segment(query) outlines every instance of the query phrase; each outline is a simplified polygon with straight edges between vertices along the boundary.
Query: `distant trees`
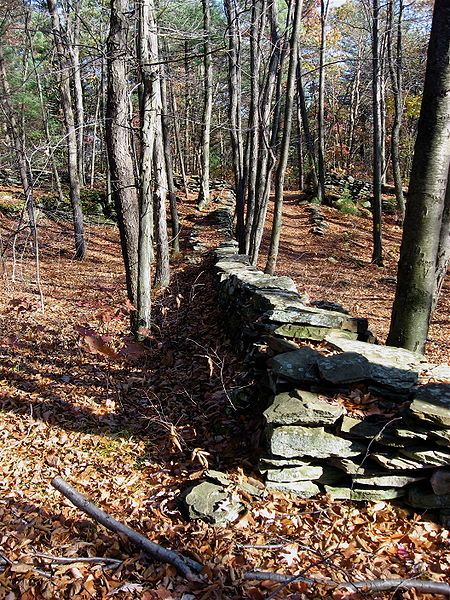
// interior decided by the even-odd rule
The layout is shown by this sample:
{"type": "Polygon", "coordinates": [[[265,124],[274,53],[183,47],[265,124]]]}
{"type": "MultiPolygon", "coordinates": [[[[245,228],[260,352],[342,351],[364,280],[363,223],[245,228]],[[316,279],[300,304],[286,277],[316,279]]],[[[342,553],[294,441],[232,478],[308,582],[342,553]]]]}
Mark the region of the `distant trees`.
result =
{"type": "Polygon", "coordinates": [[[450,156],[450,6],[446,0],[435,0],[432,26],[428,52],[423,96],[408,193],[398,273],[397,286],[390,329],[387,344],[403,347],[414,351],[423,352],[427,337],[432,311],[435,306],[442,281],[448,266],[450,255],[450,232],[449,225],[450,203],[450,182],[449,178],[450,156]]]}

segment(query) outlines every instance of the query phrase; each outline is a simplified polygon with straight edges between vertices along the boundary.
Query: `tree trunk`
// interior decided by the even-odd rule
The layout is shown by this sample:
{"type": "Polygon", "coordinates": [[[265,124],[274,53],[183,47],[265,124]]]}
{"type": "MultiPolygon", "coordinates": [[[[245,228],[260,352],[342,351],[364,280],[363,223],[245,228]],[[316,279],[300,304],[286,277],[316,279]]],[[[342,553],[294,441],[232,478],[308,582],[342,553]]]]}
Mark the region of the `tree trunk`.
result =
{"type": "Polygon", "coordinates": [[[319,79],[318,102],[318,186],[317,193],[318,199],[321,204],[329,205],[331,202],[326,200],[325,186],[325,134],[324,111],[325,89],[325,69],[324,65],[325,61],[326,41],[326,30],[329,8],[329,0],[321,0],[321,31],[319,55],[319,79]]]}
{"type": "Polygon", "coordinates": [[[381,267],[383,263],[382,254],[382,228],[381,195],[382,161],[381,136],[381,74],[380,70],[379,29],[380,9],[379,0],[372,0],[372,103],[373,125],[373,198],[372,203],[373,225],[373,245],[372,262],[381,267]]]}
{"type": "Polygon", "coordinates": [[[84,184],[84,130],[85,126],[84,119],[84,103],[82,81],[80,59],[80,20],[79,16],[81,9],[81,0],[76,0],[73,9],[73,28],[70,37],[70,46],[69,50],[73,68],[73,85],[75,104],[76,124],[77,146],[78,176],[82,187],[84,184]]]}
{"type": "Polygon", "coordinates": [[[448,256],[448,218],[448,198],[446,202],[450,161],[450,6],[446,0],[435,0],[421,110],[419,121],[405,215],[395,298],[393,307],[390,330],[387,343],[420,352],[424,350],[437,289],[438,277],[442,279],[442,269],[446,264],[441,257],[448,256]]]}
{"type": "Polygon", "coordinates": [[[201,155],[201,173],[200,190],[198,200],[198,205],[199,209],[204,209],[209,202],[210,191],[209,189],[210,169],[210,138],[213,92],[213,76],[211,54],[211,44],[210,40],[211,34],[211,17],[210,0],[202,0],[203,14],[203,27],[204,43],[203,47],[204,55],[204,98],[202,128],[201,155]]]}
{"type": "Polygon", "coordinates": [[[301,115],[301,119],[309,160],[312,176],[312,182],[315,194],[317,192],[318,184],[316,155],[313,136],[312,136],[310,127],[302,76],[301,54],[299,53],[297,67],[297,87],[298,101],[301,115]]]}
{"type": "Polygon", "coordinates": [[[134,171],[129,122],[129,104],[127,84],[127,18],[128,4],[127,0],[111,0],[111,8],[110,29],[107,45],[107,61],[108,83],[106,106],[106,121],[105,126],[109,168],[111,179],[111,191],[118,217],[118,222],[121,239],[121,244],[125,267],[128,297],[131,303],[137,307],[138,245],[139,229],[137,188],[134,171]]]}
{"type": "Polygon", "coordinates": [[[403,221],[405,214],[405,202],[403,192],[403,185],[400,162],[400,137],[401,123],[403,111],[402,84],[402,28],[403,0],[399,0],[399,10],[396,29],[397,33],[395,55],[394,59],[393,37],[394,25],[394,16],[395,0],[389,0],[388,5],[388,34],[387,47],[389,71],[394,100],[394,118],[391,133],[391,158],[395,191],[398,208],[400,209],[403,221]]]}
{"type": "Polygon", "coordinates": [[[302,0],[293,0],[295,3],[295,7],[290,45],[290,56],[288,73],[284,114],[284,124],[280,155],[276,171],[275,188],[275,196],[274,213],[271,236],[269,251],[265,272],[270,274],[274,273],[277,259],[281,232],[282,212],[283,202],[285,173],[288,160],[294,103],[296,76],[298,53],[298,41],[300,30],[302,6],[302,0]]]}
{"type": "Polygon", "coordinates": [[[164,154],[166,167],[167,189],[169,197],[169,201],[171,217],[171,229],[172,237],[171,244],[173,252],[177,254],[180,250],[179,237],[179,220],[177,206],[177,200],[174,182],[172,156],[171,138],[168,117],[167,87],[166,82],[166,69],[160,78],[161,88],[161,119],[162,133],[164,148],[164,154]]]}
{"type": "Polygon", "coordinates": [[[62,42],[63,36],[55,0],[47,0],[47,5],[51,18],[54,41],[57,53],[60,72],[59,77],[60,93],[67,138],[67,154],[70,190],[70,197],[73,214],[75,241],[75,258],[81,260],[83,259],[86,253],[86,247],[84,233],[83,216],[80,201],[80,184],[78,172],[78,163],[77,156],[78,151],[74,117],[72,105],[72,98],[70,86],[70,66],[66,50],[62,42]]]}

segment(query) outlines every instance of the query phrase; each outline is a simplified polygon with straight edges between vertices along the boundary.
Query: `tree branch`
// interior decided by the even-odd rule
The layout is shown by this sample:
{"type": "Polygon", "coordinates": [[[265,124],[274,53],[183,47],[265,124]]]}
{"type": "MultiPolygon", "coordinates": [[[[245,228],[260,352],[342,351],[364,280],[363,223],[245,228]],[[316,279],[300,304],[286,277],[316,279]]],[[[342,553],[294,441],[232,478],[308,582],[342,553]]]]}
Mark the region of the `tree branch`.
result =
{"type": "Polygon", "coordinates": [[[171,564],[189,581],[201,581],[200,577],[193,572],[199,573],[204,567],[199,563],[172,550],[167,549],[149,540],[129,527],[121,523],[90,502],[60,477],[55,477],[51,482],[52,486],[69,499],[71,503],[111,531],[125,536],[131,542],[147,554],[159,561],[171,564]]]}
{"type": "Polygon", "coordinates": [[[249,580],[268,580],[280,583],[291,583],[302,582],[311,585],[324,585],[331,586],[337,589],[356,590],[360,590],[364,592],[375,592],[386,591],[394,589],[414,589],[425,593],[442,594],[440,595],[450,596],[450,585],[445,583],[419,579],[390,579],[384,580],[380,579],[339,583],[329,579],[323,579],[298,576],[291,576],[270,572],[255,571],[244,574],[244,579],[249,580]]]}

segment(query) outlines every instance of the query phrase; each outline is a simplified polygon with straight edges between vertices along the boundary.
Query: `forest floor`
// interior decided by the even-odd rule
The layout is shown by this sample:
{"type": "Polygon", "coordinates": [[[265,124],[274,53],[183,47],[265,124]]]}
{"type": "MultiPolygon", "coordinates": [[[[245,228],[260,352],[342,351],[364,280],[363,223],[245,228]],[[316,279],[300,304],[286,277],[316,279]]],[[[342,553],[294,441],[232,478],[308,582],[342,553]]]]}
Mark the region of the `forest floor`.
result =
{"type": "MultiPolygon", "coordinates": [[[[41,219],[39,229],[44,313],[40,312],[32,257],[25,239],[18,242],[13,283],[10,257],[0,265],[3,270],[0,311],[0,600],[71,598],[166,599],[361,598],[366,596],[298,583],[285,587],[275,583],[244,581],[243,574],[254,569],[328,577],[336,580],[411,577],[447,581],[450,570],[450,535],[428,515],[415,513],[390,502],[367,503],[331,502],[327,497],[306,501],[270,492],[264,499],[246,498],[246,511],[238,521],[224,528],[186,520],[177,501],[178,493],[203,475],[206,466],[228,472],[235,482],[255,479],[261,424],[258,417],[237,412],[229,401],[229,392],[238,386],[243,367],[220,326],[207,251],[197,254],[187,248],[174,263],[171,287],[155,294],[155,323],[150,350],[135,344],[128,333],[130,307],[125,299],[123,270],[116,227],[105,225],[88,225],[89,254],[82,264],[73,260],[71,224],[41,219]],[[125,541],[88,519],[49,485],[55,475],[60,475],[104,510],[156,542],[196,558],[205,565],[206,583],[187,583],[169,566],[151,561],[125,541]],[[59,564],[55,560],[39,558],[38,553],[61,557],[109,556],[124,561],[113,569],[85,563],[59,564]]],[[[401,230],[388,217],[385,228],[385,268],[370,266],[370,221],[323,209],[331,229],[323,238],[309,233],[308,214],[293,194],[287,196],[285,224],[278,273],[291,275],[312,298],[339,301],[355,315],[368,317],[375,334],[385,337],[395,285],[395,266],[401,230]]],[[[428,357],[435,362],[449,360],[450,295],[448,281],[431,332],[428,357]]],[[[194,224],[208,249],[220,241],[207,215],[196,213],[192,199],[181,204],[183,249],[194,224]]],[[[1,215],[0,230],[3,248],[16,222],[1,215]]],[[[396,591],[377,595],[381,598],[432,598],[424,594],[396,591]]]]}

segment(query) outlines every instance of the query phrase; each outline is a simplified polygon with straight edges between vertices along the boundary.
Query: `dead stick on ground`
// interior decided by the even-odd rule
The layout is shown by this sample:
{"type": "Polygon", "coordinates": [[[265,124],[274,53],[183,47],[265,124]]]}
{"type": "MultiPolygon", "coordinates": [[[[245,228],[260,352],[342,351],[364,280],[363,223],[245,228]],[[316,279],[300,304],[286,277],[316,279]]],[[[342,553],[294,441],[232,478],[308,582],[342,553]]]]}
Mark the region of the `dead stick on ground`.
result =
{"type": "Polygon", "coordinates": [[[245,574],[243,579],[250,580],[266,580],[275,581],[279,583],[288,583],[303,582],[312,585],[325,585],[333,587],[336,589],[357,590],[361,590],[365,592],[373,592],[386,591],[394,589],[415,589],[422,592],[450,596],[450,585],[445,583],[437,582],[429,580],[413,579],[396,579],[380,580],[382,579],[339,583],[328,579],[316,579],[308,577],[300,577],[284,575],[278,573],[253,571],[245,574]]]}
{"type": "Polygon", "coordinates": [[[38,559],[47,561],[53,564],[70,564],[77,563],[98,564],[102,564],[110,568],[117,568],[124,562],[120,560],[107,557],[59,557],[47,554],[41,553],[35,553],[33,556],[38,559]]]}
{"type": "Polygon", "coordinates": [[[51,485],[69,499],[74,505],[111,531],[123,535],[147,554],[161,562],[171,564],[187,579],[191,581],[201,581],[201,578],[192,571],[199,573],[203,568],[201,564],[174,551],[165,548],[149,540],[129,527],[121,523],[97,507],[86,499],[71,486],[60,477],[56,477],[51,481],[51,485]]]}

